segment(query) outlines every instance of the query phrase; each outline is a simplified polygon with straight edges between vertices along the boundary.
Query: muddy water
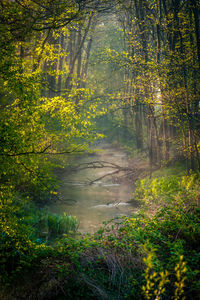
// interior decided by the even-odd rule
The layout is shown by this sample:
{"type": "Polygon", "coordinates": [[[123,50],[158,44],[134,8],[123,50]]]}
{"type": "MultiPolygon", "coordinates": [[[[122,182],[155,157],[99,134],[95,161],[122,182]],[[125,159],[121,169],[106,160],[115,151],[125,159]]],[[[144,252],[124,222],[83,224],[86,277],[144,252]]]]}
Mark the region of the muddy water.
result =
{"type": "MultiPolygon", "coordinates": [[[[103,221],[111,219],[118,216],[129,215],[139,208],[128,202],[131,198],[133,190],[133,185],[122,179],[122,173],[112,176],[110,175],[100,179],[99,178],[116,170],[108,167],[106,168],[95,168],[86,169],[69,174],[67,172],[62,175],[62,183],[59,190],[60,200],[50,205],[49,210],[54,213],[61,213],[65,212],[69,215],[76,216],[79,222],[79,231],[82,233],[90,232],[91,233],[95,232],[101,226],[103,221]],[[93,184],[89,183],[97,179],[93,184]]],[[[124,151],[115,149],[108,145],[103,145],[97,154],[90,156],[79,158],[77,162],[79,164],[96,161],[104,161],[117,164],[123,167],[128,166],[128,156],[124,151]]]]}

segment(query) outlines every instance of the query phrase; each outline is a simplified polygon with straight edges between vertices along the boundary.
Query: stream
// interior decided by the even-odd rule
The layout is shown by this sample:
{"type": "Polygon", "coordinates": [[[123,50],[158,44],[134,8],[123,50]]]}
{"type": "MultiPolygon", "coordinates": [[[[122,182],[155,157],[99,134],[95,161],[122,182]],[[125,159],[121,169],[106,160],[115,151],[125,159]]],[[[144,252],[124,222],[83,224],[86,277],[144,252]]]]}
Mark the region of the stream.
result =
{"type": "MultiPolygon", "coordinates": [[[[61,181],[61,185],[59,189],[59,201],[50,204],[48,210],[52,213],[57,213],[61,214],[65,212],[68,215],[76,216],[79,223],[78,231],[82,233],[93,233],[101,227],[103,221],[107,221],[113,218],[125,215],[129,215],[138,210],[138,206],[136,203],[129,201],[131,199],[134,188],[133,184],[125,180],[122,173],[111,175],[110,174],[117,170],[110,167],[102,168],[94,168],[92,167],[79,170],[70,174],[67,170],[62,174],[61,181]]],[[[111,163],[124,167],[128,167],[128,156],[126,152],[115,148],[107,144],[102,144],[99,151],[94,154],[78,158],[76,162],[77,164],[82,165],[96,161],[102,161],[111,163]]]]}

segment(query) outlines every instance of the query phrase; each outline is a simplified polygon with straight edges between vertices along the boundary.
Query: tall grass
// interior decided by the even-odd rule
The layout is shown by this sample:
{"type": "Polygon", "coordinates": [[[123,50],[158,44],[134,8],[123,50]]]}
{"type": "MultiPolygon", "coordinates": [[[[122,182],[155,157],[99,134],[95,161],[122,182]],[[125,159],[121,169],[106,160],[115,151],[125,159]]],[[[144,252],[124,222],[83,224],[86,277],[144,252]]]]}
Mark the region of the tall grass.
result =
{"type": "Polygon", "coordinates": [[[78,222],[76,218],[76,217],[66,215],[66,213],[65,213],[62,215],[56,214],[52,214],[48,213],[46,217],[46,221],[48,226],[48,231],[49,237],[56,237],[60,236],[65,233],[71,233],[69,232],[75,233],[78,227],[78,222]]]}
{"type": "Polygon", "coordinates": [[[22,210],[23,219],[22,222],[28,226],[30,230],[29,229],[30,235],[30,239],[34,240],[38,240],[45,241],[50,240],[61,237],[64,234],[75,234],[78,228],[78,221],[76,217],[65,214],[67,213],[61,214],[53,214],[44,209],[45,208],[39,209],[33,205],[35,204],[28,203],[22,210]]]}

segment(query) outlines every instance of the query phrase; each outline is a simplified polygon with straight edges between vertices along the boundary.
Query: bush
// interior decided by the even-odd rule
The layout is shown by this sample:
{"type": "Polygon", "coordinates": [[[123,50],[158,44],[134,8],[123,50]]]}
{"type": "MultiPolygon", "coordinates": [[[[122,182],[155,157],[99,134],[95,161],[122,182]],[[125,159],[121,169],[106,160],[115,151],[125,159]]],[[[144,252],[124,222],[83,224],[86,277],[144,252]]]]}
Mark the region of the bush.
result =
{"type": "MultiPolygon", "coordinates": [[[[55,215],[48,213],[43,209],[41,210],[37,209],[33,203],[29,202],[22,198],[20,199],[13,191],[11,187],[2,187],[0,193],[0,266],[1,264],[0,273],[0,282],[7,283],[11,282],[22,273],[34,268],[35,263],[47,254],[53,248],[48,246],[46,242],[48,239],[52,242],[63,234],[66,233],[75,233],[77,229],[77,220],[73,217],[65,215],[55,215]]],[[[54,253],[58,253],[56,249],[54,253]]]]}
{"type": "MultiPolygon", "coordinates": [[[[134,299],[138,300],[149,299],[177,300],[182,299],[200,299],[200,273],[199,269],[200,261],[200,209],[198,201],[199,193],[199,179],[197,175],[192,174],[178,179],[174,177],[140,181],[135,194],[141,197],[143,192],[147,200],[151,196],[152,201],[158,201],[157,211],[150,218],[149,211],[141,211],[130,217],[125,217],[106,223],[95,235],[87,235],[79,239],[73,238],[68,235],[64,235],[50,247],[44,244],[39,245],[28,240],[24,224],[15,224],[13,217],[7,218],[8,227],[1,221],[2,234],[1,239],[1,261],[4,268],[1,274],[4,278],[4,282],[9,282],[9,274],[21,274],[28,270],[33,273],[36,266],[38,274],[42,274],[39,281],[34,281],[34,274],[31,275],[33,279],[31,289],[26,283],[26,294],[34,293],[33,299],[38,299],[45,282],[53,282],[52,286],[48,288],[47,294],[41,299],[108,299],[112,300],[123,299],[134,299]],[[6,270],[7,278],[3,275],[6,270]]],[[[68,216],[43,215],[53,236],[63,233],[70,226],[76,226],[68,216]]]]}
{"type": "Polygon", "coordinates": [[[180,177],[172,176],[163,177],[152,179],[142,179],[137,181],[136,186],[136,190],[134,195],[135,199],[143,202],[147,206],[145,207],[155,204],[159,206],[163,206],[174,205],[174,203],[182,203],[184,205],[192,204],[196,204],[200,195],[200,178],[198,174],[192,174],[189,176],[184,176],[180,177]]]}

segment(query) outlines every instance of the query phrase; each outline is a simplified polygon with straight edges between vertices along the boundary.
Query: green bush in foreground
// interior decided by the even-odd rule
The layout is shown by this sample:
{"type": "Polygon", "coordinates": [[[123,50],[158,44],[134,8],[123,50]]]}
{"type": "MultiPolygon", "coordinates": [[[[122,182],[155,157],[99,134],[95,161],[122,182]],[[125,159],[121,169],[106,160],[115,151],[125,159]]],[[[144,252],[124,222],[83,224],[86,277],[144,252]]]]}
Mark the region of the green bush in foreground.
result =
{"type": "Polygon", "coordinates": [[[199,180],[197,175],[192,175],[188,177],[159,179],[157,186],[154,182],[145,183],[146,187],[140,185],[136,191],[136,195],[140,195],[142,189],[146,198],[151,195],[158,200],[162,196],[161,202],[163,206],[157,206],[153,216],[145,212],[140,212],[130,217],[126,217],[109,222],[95,234],[76,239],[65,235],[52,247],[45,244],[38,245],[32,242],[27,243],[26,234],[22,234],[21,227],[15,226],[15,234],[5,235],[5,228],[3,226],[4,233],[0,236],[5,248],[3,253],[1,245],[1,263],[8,277],[4,277],[1,272],[1,281],[9,282],[9,275],[13,272],[23,275],[28,273],[32,281],[19,284],[16,280],[11,293],[15,295],[16,299],[20,299],[23,285],[23,295],[33,299],[126,299],[170,299],[200,299],[200,208],[198,204],[199,180]],[[9,262],[9,257],[14,257],[15,269],[10,268],[13,262],[9,262]],[[165,192],[170,186],[170,193],[165,197],[165,192]],[[35,280],[35,272],[40,275],[35,280]]]}
{"type": "Polygon", "coordinates": [[[51,247],[47,245],[50,243],[55,242],[54,239],[60,237],[64,234],[75,234],[78,226],[77,218],[65,215],[59,215],[47,213],[45,209],[37,209],[34,204],[23,199],[18,199],[17,195],[14,193],[12,187],[3,187],[2,185],[0,192],[0,267],[0,283],[6,285],[16,279],[20,274],[35,268],[37,265],[38,260],[42,259],[49,253],[58,253],[51,247]]]}

